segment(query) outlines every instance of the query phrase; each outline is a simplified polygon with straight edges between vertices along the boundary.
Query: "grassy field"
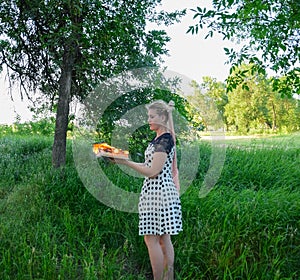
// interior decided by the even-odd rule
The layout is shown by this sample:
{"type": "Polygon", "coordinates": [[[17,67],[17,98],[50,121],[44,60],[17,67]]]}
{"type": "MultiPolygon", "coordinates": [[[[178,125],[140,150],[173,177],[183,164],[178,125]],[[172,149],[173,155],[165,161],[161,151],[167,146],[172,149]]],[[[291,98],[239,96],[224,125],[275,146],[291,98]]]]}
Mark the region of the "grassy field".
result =
{"type": "MultiPolygon", "coordinates": [[[[67,166],[61,170],[56,170],[51,167],[51,151],[52,139],[40,137],[7,137],[0,138],[0,279],[54,279],[84,279],[88,280],[105,279],[151,279],[151,271],[147,251],[142,238],[137,235],[138,215],[117,211],[102,204],[87,191],[80,180],[73,162],[71,143],[68,143],[68,157],[67,166]]],[[[226,139],[226,157],[222,173],[214,189],[205,197],[199,197],[199,190],[208,167],[211,153],[210,141],[199,140],[201,158],[196,179],[181,197],[183,213],[184,232],[173,238],[176,256],[175,265],[176,279],[258,279],[300,279],[300,277],[300,134],[264,138],[226,139]]],[[[124,188],[140,190],[142,179],[128,180],[121,171],[114,166],[108,166],[108,171],[113,173],[118,182],[124,182],[124,188]]]]}

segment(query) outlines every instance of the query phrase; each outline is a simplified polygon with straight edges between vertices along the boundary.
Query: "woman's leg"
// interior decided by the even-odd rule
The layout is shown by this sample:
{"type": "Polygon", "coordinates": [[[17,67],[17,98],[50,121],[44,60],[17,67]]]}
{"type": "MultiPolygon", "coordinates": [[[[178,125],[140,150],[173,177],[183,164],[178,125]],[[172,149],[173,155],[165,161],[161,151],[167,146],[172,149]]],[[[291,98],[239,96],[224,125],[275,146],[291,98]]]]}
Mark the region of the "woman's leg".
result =
{"type": "Polygon", "coordinates": [[[164,280],[173,280],[174,278],[174,250],[170,235],[165,234],[165,235],[160,236],[160,242],[164,257],[164,280]]]}
{"type": "Polygon", "coordinates": [[[164,267],[164,256],[160,241],[161,236],[157,235],[145,235],[144,238],[148,251],[152,268],[154,280],[161,280],[163,279],[164,267]]]}

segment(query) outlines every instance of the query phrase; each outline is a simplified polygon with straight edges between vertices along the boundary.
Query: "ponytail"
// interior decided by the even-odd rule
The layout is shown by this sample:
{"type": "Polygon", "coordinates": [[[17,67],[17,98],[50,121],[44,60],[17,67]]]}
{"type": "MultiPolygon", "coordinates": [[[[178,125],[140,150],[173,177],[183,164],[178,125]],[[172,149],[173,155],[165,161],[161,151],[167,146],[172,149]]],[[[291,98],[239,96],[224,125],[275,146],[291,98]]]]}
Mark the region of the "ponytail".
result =
{"type": "Polygon", "coordinates": [[[176,141],[176,138],[173,120],[172,111],[175,107],[175,105],[174,101],[171,100],[168,104],[169,107],[168,112],[168,117],[169,129],[171,134],[173,138],[174,144],[174,150],[175,148],[174,156],[172,164],[172,168],[173,180],[177,189],[178,193],[180,190],[179,174],[177,164],[176,141]]]}

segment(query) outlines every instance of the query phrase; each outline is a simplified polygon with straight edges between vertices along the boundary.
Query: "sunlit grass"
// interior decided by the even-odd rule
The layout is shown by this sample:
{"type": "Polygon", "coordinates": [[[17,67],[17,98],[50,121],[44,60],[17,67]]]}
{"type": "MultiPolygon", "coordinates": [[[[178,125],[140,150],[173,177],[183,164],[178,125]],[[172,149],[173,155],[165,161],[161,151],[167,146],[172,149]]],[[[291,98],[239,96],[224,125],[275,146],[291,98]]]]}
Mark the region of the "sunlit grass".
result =
{"type": "MultiPolygon", "coordinates": [[[[104,205],[92,196],[82,184],[72,161],[71,146],[68,146],[68,162],[66,167],[61,170],[51,169],[51,138],[31,137],[17,138],[0,138],[0,241],[0,279],[137,279],[141,280],[151,279],[151,271],[147,251],[142,237],[138,236],[138,214],[121,212],[104,205]]],[[[299,136],[294,135],[276,138],[237,140],[227,143],[226,156],[221,175],[212,191],[205,197],[199,198],[199,190],[208,167],[211,153],[210,142],[200,141],[199,152],[201,157],[196,178],[181,198],[182,202],[184,232],[173,238],[176,256],[175,263],[176,279],[299,279],[300,263],[300,218],[300,167],[299,136]]],[[[131,177],[116,166],[107,163],[107,175],[119,186],[129,191],[139,192],[142,178],[131,177]]]]}
{"type": "MultiPolygon", "coordinates": [[[[300,133],[297,132],[292,134],[286,135],[285,134],[281,135],[270,135],[264,136],[260,135],[254,136],[256,135],[242,136],[228,136],[224,135],[219,142],[227,144],[229,146],[240,148],[244,147],[245,148],[252,148],[261,149],[265,148],[270,149],[274,148],[283,149],[299,149],[300,145],[300,133]]],[[[202,141],[216,141],[216,137],[207,135],[201,138],[202,141]]]]}

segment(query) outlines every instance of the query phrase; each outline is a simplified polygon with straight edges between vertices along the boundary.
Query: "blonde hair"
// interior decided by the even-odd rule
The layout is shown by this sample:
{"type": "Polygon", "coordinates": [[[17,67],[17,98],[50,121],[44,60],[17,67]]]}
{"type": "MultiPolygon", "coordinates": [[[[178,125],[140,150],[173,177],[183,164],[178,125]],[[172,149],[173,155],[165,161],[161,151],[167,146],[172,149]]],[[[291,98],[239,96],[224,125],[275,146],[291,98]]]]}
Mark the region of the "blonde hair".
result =
{"type": "Polygon", "coordinates": [[[156,100],[151,103],[146,105],[146,109],[148,110],[151,109],[156,110],[157,114],[161,116],[162,115],[164,115],[166,120],[166,124],[168,122],[169,118],[170,107],[169,106],[165,101],[161,100],[156,100]]]}
{"type": "Polygon", "coordinates": [[[156,110],[157,114],[166,116],[166,121],[167,127],[172,136],[174,143],[175,150],[174,154],[174,158],[172,162],[172,170],[174,183],[179,193],[180,189],[179,174],[177,164],[176,142],[176,139],[173,120],[172,113],[172,111],[175,107],[175,102],[171,100],[168,104],[162,100],[158,100],[146,105],[147,110],[152,109],[156,110]]]}

